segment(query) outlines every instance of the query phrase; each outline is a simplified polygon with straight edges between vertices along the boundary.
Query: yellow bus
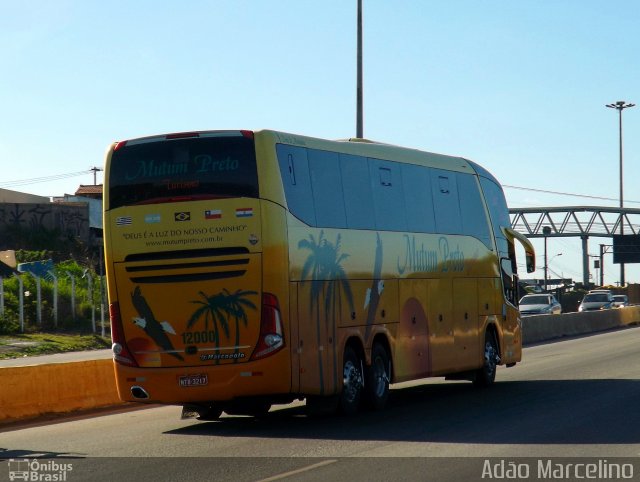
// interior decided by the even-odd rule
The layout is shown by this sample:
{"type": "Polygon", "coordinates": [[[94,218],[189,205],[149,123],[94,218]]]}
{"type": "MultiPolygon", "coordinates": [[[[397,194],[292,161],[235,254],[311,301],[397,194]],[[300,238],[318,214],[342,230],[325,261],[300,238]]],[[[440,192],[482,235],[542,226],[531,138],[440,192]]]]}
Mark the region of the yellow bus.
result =
{"type": "Polygon", "coordinates": [[[363,406],[379,410],[386,404],[391,383],[437,376],[470,380],[483,387],[494,383],[497,365],[513,366],[522,359],[522,326],[517,306],[518,288],[515,239],[523,243],[528,272],[534,270],[534,250],[529,240],[512,229],[501,184],[487,171],[470,160],[362,140],[331,141],[267,130],[189,132],[140,138],[114,143],[106,154],[104,198],[104,238],[115,372],[121,400],[182,405],[183,415],[215,420],[221,413],[263,415],[275,404],[304,398],[311,411],[325,406],[351,414],[363,406]]]}

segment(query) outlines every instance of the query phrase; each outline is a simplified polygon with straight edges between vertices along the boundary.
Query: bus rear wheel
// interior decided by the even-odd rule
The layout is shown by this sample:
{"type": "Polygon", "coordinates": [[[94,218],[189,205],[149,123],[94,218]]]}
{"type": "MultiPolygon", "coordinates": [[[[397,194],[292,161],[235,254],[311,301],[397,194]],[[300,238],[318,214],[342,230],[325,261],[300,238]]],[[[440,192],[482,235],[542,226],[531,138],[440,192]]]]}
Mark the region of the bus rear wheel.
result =
{"type": "Polygon", "coordinates": [[[489,387],[494,383],[496,375],[497,367],[500,362],[500,357],[495,334],[488,331],[485,337],[484,354],[483,366],[476,371],[473,383],[475,386],[482,387],[489,387]]]}
{"type": "Polygon", "coordinates": [[[197,419],[203,421],[214,421],[219,419],[222,413],[222,409],[217,405],[212,403],[201,407],[198,410],[198,415],[197,419]]]}
{"type": "Polygon", "coordinates": [[[271,408],[271,403],[265,400],[237,400],[224,408],[225,412],[230,415],[244,415],[259,418],[265,417],[271,408]]]}
{"type": "Polygon", "coordinates": [[[343,385],[339,403],[340,412],[346,415],[352,415],[357,413],[360,404],[363,386],[362,360],[351,346],[346,346],[343,359],[343,385]]]}
{"type": "Polygon", "coordinates": [[[367,407],[373,410],[379,410],[383,409],[387,402],[389,396],[390,368],[389,356],[386,349],[380,344],[376,343],[372,349],[372,361],[371,366],[367,368],[366,372],[365,395],[365,400],[367,407]]]}

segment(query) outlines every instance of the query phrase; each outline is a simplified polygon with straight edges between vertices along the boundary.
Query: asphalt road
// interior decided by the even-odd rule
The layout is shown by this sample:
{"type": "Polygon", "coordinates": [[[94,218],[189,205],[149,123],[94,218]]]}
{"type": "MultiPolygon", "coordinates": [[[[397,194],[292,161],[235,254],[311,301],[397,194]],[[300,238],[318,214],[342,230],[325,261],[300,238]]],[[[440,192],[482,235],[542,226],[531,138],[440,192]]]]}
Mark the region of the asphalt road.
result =
{"type": "MultiPolygon", "coordinates": [[[[244,417],[225,417],[215,423],[179,419],[180,407],[157,407],[12,429],[0,433],[0,458],[29,459],[45,456],[73,466],[65,480],[247,480],[369,480],[487,480],[488,469],[496,479],[500,469],[520,469],[520,479],[535,480],[542,466],[542,475],[580,476],[573,465],[577,461],[593,465],[600,470],[633,470],[633,477],[640,478],[640,327],[631,328],[526,348],[523,362],[514,368],[498,370],[498,384],[487,390],[474,389],[469,382],[447,382],[437,379],[394,386],[388,407],[380,413],[365,412],[353,417],[308,418],[301,403],[280,407],[261,420],[244,417]]],[[[9,468],[0,462],[0,481],[9,468]]]]}

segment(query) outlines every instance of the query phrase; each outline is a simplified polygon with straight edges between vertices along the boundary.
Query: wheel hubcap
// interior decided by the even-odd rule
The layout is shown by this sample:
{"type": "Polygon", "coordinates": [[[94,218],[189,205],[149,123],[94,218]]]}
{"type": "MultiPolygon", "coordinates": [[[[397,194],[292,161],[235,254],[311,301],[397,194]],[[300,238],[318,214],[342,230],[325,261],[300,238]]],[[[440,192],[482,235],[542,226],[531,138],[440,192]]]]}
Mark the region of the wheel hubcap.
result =
{"type": "Polygon", "coordinates": [[[344,396],[350,402],[354,401],[357,398],[358,394],[362,387],[363,383],[362,376],[359,369],[350,361],[346,361],[343,372],[344,396]]]}
{"type": "Polygon", "coordinates": [[[376,358],[375,363],[374,373],[375,381],[375,395],[378,397],[382,397],[385,393],[388,381],[388,377],[384,365],[382,358],[376,358]]]}
{"type": "Polygon", "coordinates": [[[485,346],[485,364],[487,368],[487,372],[489,376],[492,376],[494,371],[495,371],[498,360],[497,352],[491,343],[487,342],[485,346]]]}

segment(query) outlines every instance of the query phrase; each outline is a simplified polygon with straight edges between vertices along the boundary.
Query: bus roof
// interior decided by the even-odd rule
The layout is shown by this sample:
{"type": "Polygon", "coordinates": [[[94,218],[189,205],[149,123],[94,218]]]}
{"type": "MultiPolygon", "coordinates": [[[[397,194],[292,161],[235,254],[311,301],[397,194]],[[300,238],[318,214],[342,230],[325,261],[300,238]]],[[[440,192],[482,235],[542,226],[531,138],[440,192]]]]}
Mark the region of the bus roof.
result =
{"type": "Polygon", "coordinates": [[[464,158],[422,151],[417,149],[382,143],[366,139],[354,138],[339,140],[329,140],[270,130],[254,130],[256,137],[268,137],[272,142],[316,149],[334,151],[346,154],[365,156],[378,159],[408,163],[461,172],[476,173],[475,164],[464,158]]]}
{"type": "Polygon", "coordinates": [[[421,165],[453,171],[473,173],[487,177],[497,183],[496,179],[485,169],[476,163],[462,157],[441,154],[359,138],[329,140],[267,129],[254,130],[227,129],[223,130],[207,130],[178,133],[171,133],[133,138],[113,145],[129,145],[188,137],[204,137],[234,135],[250,135],[251,131],[257,138],[265,138],[269,142],[338,152],[346,154],[365,156],[385,160],[421,165]]]}

